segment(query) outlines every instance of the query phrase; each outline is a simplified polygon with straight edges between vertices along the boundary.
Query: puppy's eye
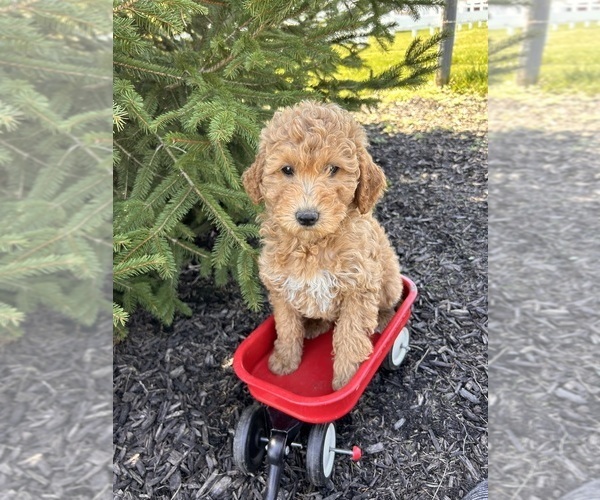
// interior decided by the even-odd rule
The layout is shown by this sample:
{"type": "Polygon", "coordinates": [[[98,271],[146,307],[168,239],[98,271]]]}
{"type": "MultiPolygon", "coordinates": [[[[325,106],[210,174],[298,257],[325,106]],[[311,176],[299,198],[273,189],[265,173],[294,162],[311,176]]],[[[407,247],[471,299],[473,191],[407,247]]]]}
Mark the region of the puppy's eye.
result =
{"type": "Polygon", "coordinates": [[[327,172],[328,172],[330,176],[334,176],[339,170],[339,167],[334,165],[328,165],[327,168],[327,172]]]}
{"type": "Polygon", "coordinates": [[[284,175],[289,176],[293,176],[294,174],[294,170],[292,166],[287,165],[283,167],[282,166],[281,170],[284,175]]]}

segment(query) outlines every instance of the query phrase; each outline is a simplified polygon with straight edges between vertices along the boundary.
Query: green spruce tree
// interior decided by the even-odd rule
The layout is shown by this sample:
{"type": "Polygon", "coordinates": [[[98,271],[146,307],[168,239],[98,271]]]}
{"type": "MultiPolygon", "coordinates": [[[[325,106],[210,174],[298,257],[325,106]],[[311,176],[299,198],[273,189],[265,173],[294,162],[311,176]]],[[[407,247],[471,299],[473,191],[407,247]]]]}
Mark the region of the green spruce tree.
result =
{"type": "Polygon", "coordinates": [[[93,323],[105,300],[101,289],[110,273],[111,199],[112,168],[110,150],[110,71],[111,43],[110,11],[101,6],[80,0],[32,0],[22,1],[0,0],[0,341],[18,336],[27,314],[33,311],[53,310],[87,325],[93,323]]]}
{"type": "Polygon", "coordinates": [[[233,275],[250,308],[257,309],[262,301],[257,275],[255,210],[241,187],[240,174],[254,159],[260,128],[278,107],[292,104],[306,98],[338,102],[349,109],[376,102],[371,91],[421,83],[435,68],[439,35],[426,40],[415,39],[401,61],[390,61],[390,68],[361,82],[337,77],[339,67],[365,67],[361,55],[371,35],[384,45],[392,40],[391,26],[382,22],[382,15],[405,6],[416,13],[418,4],[432,4],[432,0],[405,1],[393,0],[340,2],[336,0],[171,0],[165,3],[148,0],[117,0],[114,9],[114,152],[115,156],[114,211],[114,324],[119,336],[124,335],[128,315],[140,306],[165,323],[171,323],[176,312],[190,313],[189,307],[177,297],[178,278],[183,265],[192,260],[198,263],[201,273],[213,276],[216,284],[223,284],[233,275]]]}

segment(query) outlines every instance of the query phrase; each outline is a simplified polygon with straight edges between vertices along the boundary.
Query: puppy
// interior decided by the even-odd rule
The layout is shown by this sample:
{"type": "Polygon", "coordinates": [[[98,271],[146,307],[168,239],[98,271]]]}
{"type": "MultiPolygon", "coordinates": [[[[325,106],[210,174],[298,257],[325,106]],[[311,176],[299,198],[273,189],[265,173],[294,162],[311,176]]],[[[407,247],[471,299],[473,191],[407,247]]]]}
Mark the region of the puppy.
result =
{"type": "Polygon", "coordinates": [[[265,203],[260,232],[264,244],[259,261],[260,276],[267,289],[275,318],[277,337],[268,365],[273,373],[283,375],[296,371],[301,361],[304,338],[312,338],[328,330],[335,324],[333,335],[333,389],[338,390],[346,384],[372,352],[371,334],[377,329],[385,327],[401,297],[402,287],[399,262],[382,228],[372,215],[372,209],[384,191],[386,180],[383,172],[373,161],[366,148],[367,140],[363,129],[348,112],[335,105],[305,101],[276,113],[261,133],[259,148],[255,161],[243,176],[244,187],[254,203],[265,203]]]}

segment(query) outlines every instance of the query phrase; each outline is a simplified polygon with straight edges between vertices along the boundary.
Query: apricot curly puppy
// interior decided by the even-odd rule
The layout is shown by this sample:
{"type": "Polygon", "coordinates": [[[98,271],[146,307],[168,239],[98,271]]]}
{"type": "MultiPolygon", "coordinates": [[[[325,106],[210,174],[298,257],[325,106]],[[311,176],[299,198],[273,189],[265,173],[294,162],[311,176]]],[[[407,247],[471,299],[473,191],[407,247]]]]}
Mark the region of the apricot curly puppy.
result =
{"type": "Polygon", "coordinates": [[[384,327],[394,313],[394,307],[401,298],[402,284],[398,260],[382,228],[372,216],[372,209],[384,191],[386,180],[383,171],[375,164],[366,149],[367,142],[364,130],[349,113],[335,105],[306,101],[277,113],[262,131],[257,159],[243,175],[244,187],[254,203],[265,203],[261,232],[264,244],[259,263],[260,276],[268,291],[275,318],[277,337],[268,365],[274,373],[282,375],[296,371],[301,361],[304,338],[312,338],[328,330],[335,323],[333,337],[334,375],[332,386],[336,390],[342,387],[352,378],[359,366],[372,352],[371,334],[380,326],[384,327]]]}

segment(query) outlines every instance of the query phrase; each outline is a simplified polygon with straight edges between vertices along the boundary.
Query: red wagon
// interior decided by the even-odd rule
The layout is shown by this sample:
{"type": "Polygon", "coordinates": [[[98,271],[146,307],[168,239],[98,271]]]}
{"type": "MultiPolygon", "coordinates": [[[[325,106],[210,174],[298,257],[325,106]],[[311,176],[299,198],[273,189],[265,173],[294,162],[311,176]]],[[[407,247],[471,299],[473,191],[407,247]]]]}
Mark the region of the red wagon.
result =
{"type": "Polygon", "coordinates": [[[263,405],[256,404],[245,409],[240,418],[234,437],[233,458],[238,468],[247,473],[254,472],[259,468],[266,453],[269,466],[269,476],[265,499],[276,500],[284,459],[291,447],[302,448],[301,444],[295,442],[305,424],[311,424],[306,447],[306,467],[309,480],[318,487],[324,485],[332,474],[335,453],[347,454],[357,461],[361,454],[360,449],[342,450],[335,447],[335,427],[333,422],[351,411],[380,366],[393,371],[400,367],[409,348],[409,333],[406,325],[410,317],[412,305],[417,296],[417,288],[411,280],[403,276],[404,294],[397,311],[383,332],[372,335],[373,353],[360,367],[349,383],[336,392],[332,388],[333,369],[332,348],[332,330],[313,339],[305,340],[302,360],[298,369],[290,375],[280,376],[273,374],[267,366],[276,336],[274,320],[272,316],[256,328],[241,344],[234,355],[233,368],[238,377],[246,383],[252,396],[263,405]]]}

